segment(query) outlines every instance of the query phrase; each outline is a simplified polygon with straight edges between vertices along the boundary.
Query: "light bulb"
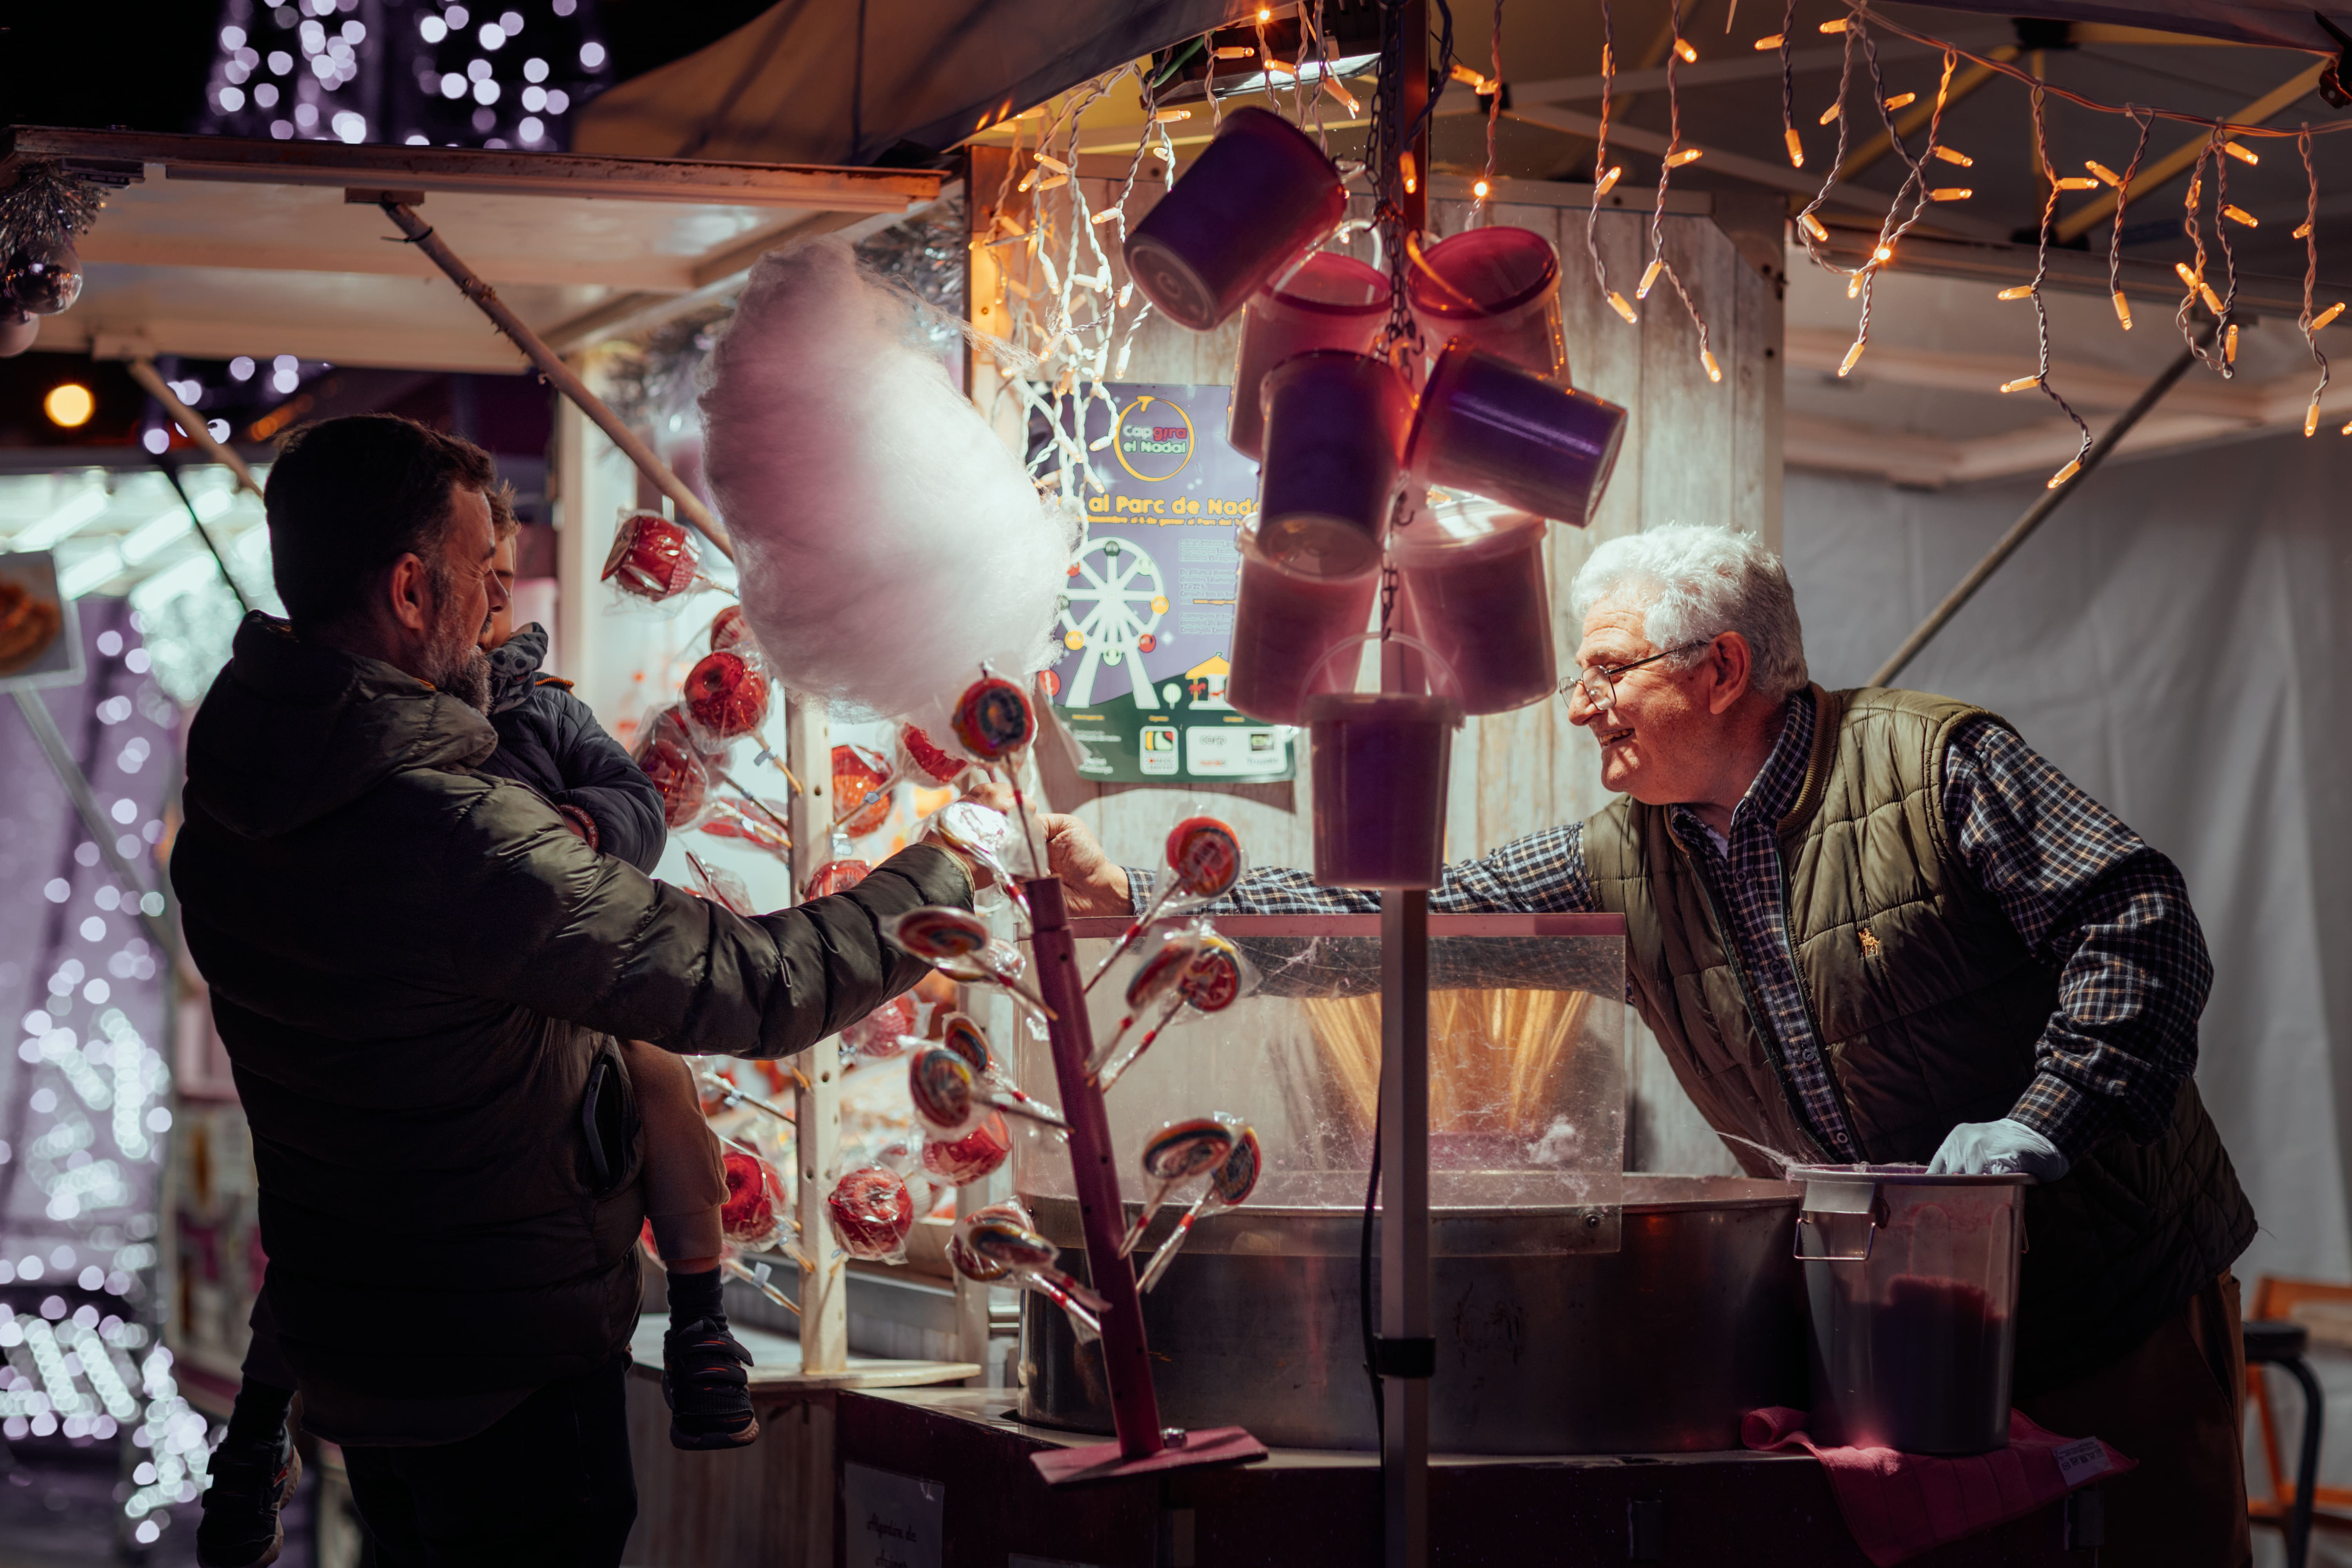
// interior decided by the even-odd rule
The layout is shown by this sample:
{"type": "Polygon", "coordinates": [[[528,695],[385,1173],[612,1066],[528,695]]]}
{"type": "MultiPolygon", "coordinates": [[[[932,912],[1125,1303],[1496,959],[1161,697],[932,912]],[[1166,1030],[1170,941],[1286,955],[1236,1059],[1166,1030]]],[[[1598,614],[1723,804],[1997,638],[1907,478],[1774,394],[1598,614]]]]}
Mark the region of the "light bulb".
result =
{"type": "Polygon", "coordinates": [[[1789,155],[1793,168],[1802,169],[1804,157],[1802,144],[1798,132],[1791,125],[1784,132],[1784,138],[1789,155]]]}
{"type": "Polygon", "coordinates": [[[1874,251],[1874,260],[1882,264],[1891,260],[1893,254],[1891,247],[1882,244],[1874,251]]]}
{"type": "Polygon", "coordinates": [[[1820,116],[1817,123],[1822,126],[1827,126],[1837,121],[1842,110],[1842,101],[1833,102],[1820,116]]]}
{"type": "Polygon", "coordinates": [[[1596,201],[1609,193],[1618,182],[1622,174],[1622,166],[1612,166],[1595,185],[1594,197],[1596,201]]]}
{"type": "Polygon", "coordinates": [[[1650,260],[1633,296],[1638,300],[1645,299],[1664,266],[1662,256],[1650,260]]]}
{"type": "Polygon", "coordinates": [[[2112,299],[2122,330],[2128,331],[2132,329],[2132,321],[2129,305],[2125,294],[2119,289],[2112,293],[2112,299]]]}
{"type": "Polygon", "coordinates": [[[2231,155],[2250,165],[2258,164],[2260,160],[2258,155],[2234,140],[2223,142],[2223,150],[2231,155]]]}
{"type": "Polygon", "coordinates": [[[2258,219],[2243,209],[2233,205],[2225,205],[2221,210],[2223,216],[2245,226],[2252,227],[2258,227],[2258,219]]]}
{"type": "Polygon", "coordinates": [[[1858,338],[1849,349],[1837,373],[1840,379],[1847,376],[1864,353],[1867,341],[1858,338]]]}
{"type": "Polygon", "coordinates": [[[2038,374],[2023,376],[2001,384],[1999,390],[2004,395],[2032,388],[2039,384],[2042,377],[2038,374]]]}
{"type": "Polygon", "coordinates": [[[1824,35],[1832,35],[1843,33],[1847,30],[1847,18],[1837,18],[1819,24],[1818,31],[1824,35]]]}
{"type": "Polygon", "coordinates": [[[1697,51],[1686,39],[1677,38],[1675,43],[1675,52],[1685,63],[1696,63],[1698,58],[1697,51]]]}
{"type": "Polygon", "coordinates": [[[1609,302],[1628,323],[1634,323],[1638,321],[1638,315],[1632,304],[1628,302],[1621,293],[1612,290],[1609,295],[1609,302]]]}
{"type": "Polygon", "coordinates": [[[2239,326],[2233,322],[2227,327],[2224,339],[2224,353],[2225,364],[2234,364],[2239,336],[2239,326]]]}
{"type": "Polygon", "coordinates": [[[1944,161],[1963,167],[1972,167],[1973,161],[1970,156],[1950,147],[1939,144],[1933,149],[1936,156],[1944,161]]]}
{"type": "Polygon", "coordinates": [[[2104,164],[2095,160],[2086,160],[2084,166],[2097,178],[2111,186],[2120,188],[2124,183],[2122,177],[2104,164]]]}
{"type": "Polygon", "coordinates": [[[1962,201],[1972,198],[1973,189],[1967,187],[1937,187],[1929,192],[1930,199],[1939,202],[1962,201]]]}
{"type": "Polygon", "coordinates": [[[1474,195],[1479,200],[1484,201],[1490,194],[1489,182],[1482,177],[1473,184],[1474,195]]]}
{"type": "Polygon", "coordinates": [[[1916,100],[1918,94],[1915,91],[1906,91],[1884,100],[1884,108],[1890,112],[1906,107],[1916,100]]]}
{"type": "Polygon", "coordinates": [[[1801,227],[1817,241],[1828,241],[1829,230],[1810,212],[1800,214],[1799,222],[1801,227]]]}
{"type": "Polygon", "coordinates": [[[1685,147],[1670,153],[1664,161],[1668,168],[1683,166],[1696,161],[1703,156],[1704,149],[1696,147],[1685,147]]]}
{"type": "Polygon", "coordinates": [[[2032,297],[2035,290],[2033,285],[2027,284],[2009,287],[2000,290],[1997,295],[1997,299],[2003,301],[2011,301],[2032,297]]]}
{"type": "Polygon", "coordinates": [[[2343,301],[2331,306],[2314,319],[2312,325],[2314,331],[2323,329],[2330,324],[2345,311],[2347,306],[2343,301]]]}
{"type": "Polygon", "coordinates": [[[2046,489],[2055,489],[2074,477],[2081,469],[2081,459],[2071,460],[2047,482],[2046,489]]]}
{"type": "Polygon", "coordinates": [[[2052,182],[2054,187],[2061,190],[2085,190],[2096,188],[2097,182],[2092,178],[2082,176],[2068,176],[2055,179],[2052,182]]]}
{"type": "Polygon", "coordinates": [[[1702,348],[1701,360],[1711,382],[1719,384],[1722,379],[1722,374],[1718,364],[1711,351],[1702,348]]]}
{"type": "Polygon", "coordinates": [[[2306,438],[2315,436],[2319,416],[2320,395],[2315,391],[2307,407],[2305,419],[2304,423],[2304,434],[2306,438]]]}
{"type": "Polygon", "coordinates": [[[2308,238],[2312,232],[2311,221],[2307,220],[2293,231],[2292,237],[2298,239],[2308,238]]]}
{"type": "Polygon", "coordinates": [[[1782,47],[1784,40],[1783,35],[1777,34],[1758,38],[1754,41],[1753,48],[1759,52],[1776,49],[1782,47]]]}
{"type": "Polygon", "coordinates": [[[1055,172],[1066,174],[1069,171],[1069,164],[1051,155],[1040,152],[1034,154],[1035,162],[1055,172]]]}

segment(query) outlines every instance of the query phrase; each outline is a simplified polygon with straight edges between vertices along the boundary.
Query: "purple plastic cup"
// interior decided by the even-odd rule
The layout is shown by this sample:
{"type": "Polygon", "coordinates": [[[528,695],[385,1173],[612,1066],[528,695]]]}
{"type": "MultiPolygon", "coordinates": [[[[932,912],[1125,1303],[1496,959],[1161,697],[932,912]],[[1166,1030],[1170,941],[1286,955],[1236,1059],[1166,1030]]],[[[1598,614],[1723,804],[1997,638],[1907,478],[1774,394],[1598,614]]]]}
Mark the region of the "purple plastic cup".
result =
{"type": "Polygon", "coordinates": [[[1238,711],[1266,723],[1300,723],[1302,705],[1312,692],[1343,690],[1352,686],[1353,667],[1339,669],[1325,658],[1332,649],[1364,634],[1379,588],[1380,574],[1375,562],[1347,576],[1318,576],[1286,569],[1265,556],[1253,531],[1244,531],[1237,538],[1242,562],[1225,698],[1238,711]]]}
{"type": "Polygon", "coordinates": [[[1444,826],[1453,737],[1464,719],[1461,704],[1452,698],[1435,695],[1348,692],[1318,694],[1306,703],[1312,781],[1315,881],[1326,887],[1423,889],[1440,885],[1444,873],[1444,826]]]}
{"type": "Polygon", "coordinates": [[[1265,426],[1259,500],[1259,546],[1271,560],[1315,576],[1349,576],[1377,562],[1388,526],[1412,400],[1403,383],[1387,362],[1364,354],[1317,350],[1293,357],[1267,373],[1260,385],[1265,426]]]}
{"type": "Polygon", "coordinates": [[[1568,385],[1569,368],[1560,307],[1559,258],[1550,243],[1530,230],[1500,226],[1466,230],[1442,240],[1420,254],[1407,279],[1407,301],[1426,340],[1441,345],[1459,338],[1557,385],[1568,385]]]}
{"type": "Polygon", "coordinates": [[[1422,482],[1486,498],[1533,514],[1580,526],[1587,525],[1603,493],[1623,435],[1627,412],[1619,405],[1573,389],[1549,384],[1506,361],[1457,340],[1438,357],[1423,392],[1406,447],[1406,465],[1422,482]]]}
{"type": "Polygon", "coordinates": [[[1389,282],[1383,275],[1360,261],[1328,251],[1310,255],[1288,279],[1258,293],[1247,303],[1234,374],[1229,416],[1229,445],[1254,459],[1263,458],[1264,410],[1260,398],[1261,383],[1269,370],[1303,353],[1327,350],[1366,354],[1372,347],[1389,313],[1389,282]]]}
{"type": "MultiPolygon", "coordinates": [[[[1464,710],[1470,714],[1499,714],[1551,696],[1558,679],[1543,547],[1549,528],[1544,519],[1522,512],[1502,511],[1490,516],[1433,514],[1391,532],[1388,553],[1400,576],[1399,625],[1433,650],[1451,670],[1464,710]]],[[[1496,509],[1476,506],[1476,512],[1495,513],[1496,509]]]]}
{"type": "Polygon", "coordinates": [[[1311,138],[1273,112],[1245,107],[1226,114],[1217,136],[1131,233],[1123,253],[1131,276],[1143,293],[1171,319],[1196,331],[1215,328],[1342,219],[1347,198],[1338,171],[1311,138]]]}

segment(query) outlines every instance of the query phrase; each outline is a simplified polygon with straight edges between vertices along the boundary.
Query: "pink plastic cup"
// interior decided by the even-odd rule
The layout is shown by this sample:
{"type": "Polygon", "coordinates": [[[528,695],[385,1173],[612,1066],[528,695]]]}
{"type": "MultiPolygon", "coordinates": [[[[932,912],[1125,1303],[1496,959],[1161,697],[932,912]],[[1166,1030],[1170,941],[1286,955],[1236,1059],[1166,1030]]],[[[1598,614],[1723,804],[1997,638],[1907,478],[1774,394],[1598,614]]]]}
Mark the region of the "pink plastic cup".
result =
{"type": "Polygon", "coordinates": [[[1558,385],[1568,385],[1569,370],[1560,305],[1559,260],[1551,244],[1530,230],[1506,226],[1469,229],[1442,240],[1419,254],[1407,279],[1407,300],[1426,341],[1438,346],[1458,338],[1558,385]]]}
{"type": "Polygon", "coordinates": [[[1297,724],[1307,698],[1315,691],[1341,691],[1353,685],[1352,669],[1335,668],[1325,658],[1335,647],[1356,639],[1365,631],[1379,588],[1380,572],[1375,563],[1344,576],[1318,576],[1276,564],[1262,552],[1253,532],[1244,531],[1237,539],[1242,561],[1225,700],[1244,714],[1267,723],[1297,724]]]}
{"type": "Polygon", "coordinates": [[[1257,294],[1248,302],[1235,369],[1229,417],[1229,444],[1253,459],[1263,458],[1264,410],[1260,399],[1261,383],[1269,370],[1303,353],[1326,350],[1361,354],[1370,352],[1388,315],[1389,281],[1374,268],[1350,258],[1321,251],[1309,257],[1287,279],[1257,294]]]}
{"type": "MultiPolygon", "coordinates": [[[[1452,740],[1465,715],[1459,700],[1444,694],[1325,692],[1309,697],[1305,705],[1314,795],[1313,825],[1315,881],[1325,887],[1426,889],[1442,883],[1452,740]]],[[[1414,638],[1399,637],[1423,653],[1437,677],[1452,679],[1441,655],[1414,638]]],[[[1324,656],[1330,660],[1347,651],[1336,647],[1324,656]]]]}
{"type": "Polygon", "coordinates": [[[1400,576],[1402,623],[1451,668],[1464,710],[1471,714],[1500,713],[1540,700],[1554,692],[1558,677],[1543,548],[1549,527],[1543,519],[1529,514],[1479,508],[1486,515],[1431,515],[1391,534],[1388,553],[1400,576]]]}
{"type": "Polygon", "coordinates": [[[1259,546],[1276,562],[1319,576],[1348,576],[1377,562],[1389,523],[1412,401],[1403,382],[1385,361],[1362,354],[1318,350],[1291,358],[1266,374],[1260,387],[1265,426],[1260,493],[1259,546]]]}
{"type": "Polygon", "coordinates": [[[1438,357],[1423,392],[1406,447],[1406,466],[1424,483],[1477,495],[1533,514],[1580,526],[1587,524],[1604,490],[1623,436],[1627,412],[1619,405],[1572,389],[1550,385],[1503,360],[1457,340],[1438,357]]]}
{"type": "Polygon", "coordinates": [[[1138,286],[1169,318],[1192,330],[1207,331],[1227,319],[1264,285],[1341,221],[1347,201],[1339,173],[1312,139],[1283,119],[1262,109],[1245,108],[1228,112],[1216,137],[1129,236],[1125,249],[1126,265],[1138,286]]]}

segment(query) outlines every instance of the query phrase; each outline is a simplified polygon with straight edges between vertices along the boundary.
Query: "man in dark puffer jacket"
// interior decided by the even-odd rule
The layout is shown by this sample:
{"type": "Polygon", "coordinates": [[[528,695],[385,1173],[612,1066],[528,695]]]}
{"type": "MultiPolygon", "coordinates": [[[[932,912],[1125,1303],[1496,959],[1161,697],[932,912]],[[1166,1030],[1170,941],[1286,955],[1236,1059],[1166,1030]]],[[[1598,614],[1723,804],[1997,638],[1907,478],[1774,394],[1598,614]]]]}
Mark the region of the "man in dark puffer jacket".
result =
{"type": "Polygon", "coordinates": [[[488,718],[488,661],[474,645],[496,601],[487,454],[404,421],[373,416],[327,422],[290,439],[271,477],[268,503],[276,581],[291,623],[250,616],[191,731],[184,822],[172,860],[190,949],[206,979],[252,1129],[279,1342],[300,1381],[309,1426],[343,1446],[355,1500],[385,1562],[616,1563],[635,1511],[621,1384],[637,1299],[635,1241],[643,1216],[635,1104],[615,1035],[674,1049],[781,1058],[853,1023],[924,973],[881,938],[880,921],[922,903],[969,904],[971,873],[948,850],[920,844],[889,859],[852,891],[747,921],[590,848],[536,793],[478,770],[498,743],[488,718]]]}

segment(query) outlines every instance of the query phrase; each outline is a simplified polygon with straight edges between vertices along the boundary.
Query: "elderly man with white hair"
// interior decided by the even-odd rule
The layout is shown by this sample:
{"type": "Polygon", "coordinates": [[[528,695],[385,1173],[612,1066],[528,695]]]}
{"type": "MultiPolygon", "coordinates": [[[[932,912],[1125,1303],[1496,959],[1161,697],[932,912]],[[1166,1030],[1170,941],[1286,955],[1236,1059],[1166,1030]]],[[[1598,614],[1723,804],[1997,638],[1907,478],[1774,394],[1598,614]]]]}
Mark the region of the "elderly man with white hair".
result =
{"type": "MultiPolygon", "coordinates": [[[[1751,537],[1713,526],[1675,525],[1601,544],[1574,581],[1570,611],[1582,627],[1569,714],[1600,743],[1603,782],[1621,797],[1588,821],[1554,827],[1449,868],[1429,906],[1437,912],[1610,910],[1627,916],[1630,994],[1691,1098],[1717,1131],[1811,1163],[1929,1163],[1936,1171],[2031,1173],[2015,1373],[2019,1407],[2053,1431],[2105,1437],[2140,1467],[2108,1487],[2109,1561],[2234,1564],[2250,1561],[2239,1423],[2243,1378],[2233,1262],[2256,1223],[2191,1078],[2211,965],[2178,869],[1984,710],[1936,695],[1875,689],[1830,692],[1810,683],[1794,599],[1780,561],[1751,537]]],[[[1076,818],[1053,817],[1053,860],[1078,913],[1125,913],[1150,901],[1151,874],[1112,865],[1076,818]]],[[[1302,870],[1254,872],[1223,907],[1236,912],[1294,914],[1377,910],[1377,893],[1318,888],[1302,870]]],[[[1774,1173],[1749,1146],[1730,1149],[1757,1175],[1774,1173]]]]}

